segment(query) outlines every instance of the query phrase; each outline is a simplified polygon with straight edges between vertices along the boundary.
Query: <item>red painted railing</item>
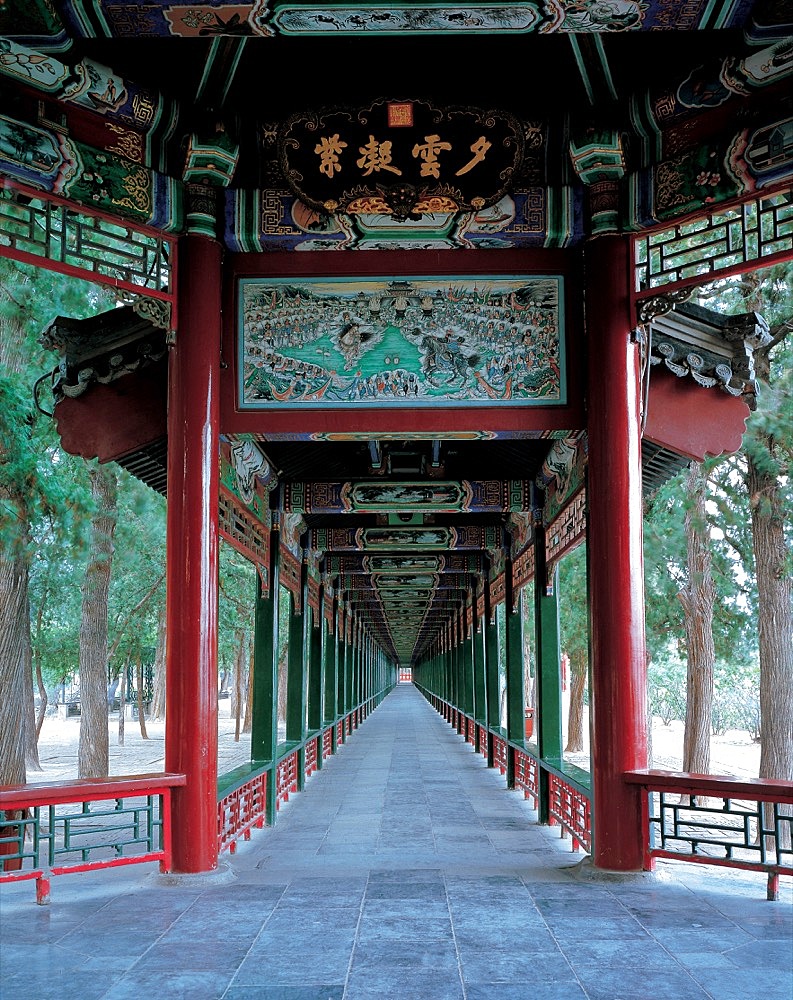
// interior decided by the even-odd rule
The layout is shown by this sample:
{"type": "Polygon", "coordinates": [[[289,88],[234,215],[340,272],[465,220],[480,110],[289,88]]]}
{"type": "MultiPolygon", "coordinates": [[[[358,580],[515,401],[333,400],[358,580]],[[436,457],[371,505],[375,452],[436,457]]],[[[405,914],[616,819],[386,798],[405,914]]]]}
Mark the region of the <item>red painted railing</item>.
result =
{"type": "Polygon", "coordinates": [[[232,855],[236,850],[237,842],[240,837],[249,841],[252,827],[261,828],[265,825],[266,807],[267,771],[263,771],[222,796],[218,802],[218,852],[228,849],[232,855]]]}
{"type": "Polygon", "coordinates": [[[506,774],[507,768],[507,741],[499,735],[493,733],[492,737],[493,743],[493,753],[494,765],[498,767],[502,775],[506,774]]]}
{"type": "Polygon", "coordinates": [[[36,879],[37,902],[44,904],[49,901],[50,878],[56,875],[157,861],[163,871],[169,870],[171,862],[171,788],[187,783],[183,774],[156,773],[103,779],[66,781],[49,784],[27,784],[0,788],[0,882],[36,879]]]}
{"type": "Polygon", "coordinates": [[[768,879],[767,897],[778,900],[780,874],[793,875],[793,782],[764,779],[739,779],[729,776],[702,775],[654,770],[638,770],[626,773],[626,782],[641,786],[643,820],[646,837],[644,867],[651,871],[656,858],[676,859],[689,862],[764,872],[768,879]]]}
{"type": "Polygon", "coordinates": [[[570,834],[572,838],[572,850],[582,848],[589,853],[591,849],[591,807],[589,798],[576,788],[554,773],[549,772],[548,780],[549,796],[549,825],[559,825],[562,829],[563,835],[570,834]]]}
{"type": "Polygon", "coordinates": [[[538,806],[539,794],[538,771],[537,761],[530,755],[515,748],[514,753],[515,768],[515,786],[523,790],[525,798],[532,798],[534,808],[538,806]]]}
{"type": "Polygon", "coordinates": [[[305,756],[304,773],[306,778],[310,777],[318,768],[318,738],[313,738],[305,743],[305,756]]]}
{"type": "Polygon", "coordinates": [[[534,808],[538,808],[540,795],[539,784],[541,770],[547,770],[549,781],[549,824],[560,826],[563,836],[571,835],[573,849],[591,851],[591,807],[589,798],[586,793],[544,767],[533,755],[510,743],[500,734],[466,716],[451,704],[440,699],[430,700],[438,712],[454,726],[458,733],[475,746],[483,756],[488,757],[488,740],[492,741],[493,763],[503,776],[508,774],[509,755],[512,755],[515,787],[522,790],[525,798],[531,798],[534,808]]]}
{"type": "MultiPolygon", "coordinates": [[[[299,751],[295,750],[279,761],[275,769],[275,779],[268,778],[269,768],[255,774],[220,797],[218,803],[218,853],[227,850],[233,854],[240,839],[249,840],[252,828],[262,828],[266,823],[267,780],[276,780],[276,810],[298,789],[298,773],[299,751]]],[[[341,743],[344,727],[350,723],[348,717],[326,728],[321,735],[312,737],[305,743],[305,777],[309,776],[318,770],[320,746],[323,760],[332,755],[334,737],[341,743]]]]}
{"type": "MultiPolygon", "coordinates": [[[[793,782],[736,778],[639,769],[625,774],[625,781],[642,787],[642,803],[646,840],[644,868],[651,870],[657,857],[767,873],[769,899],[778,899],[780,876],[793,875],[793,782]]],[[[481,724],[478,728],[479,750],[486,756],[488,739],[492,740],[494,765],[507,774],[508,753],[513,755],[514,784],[539,807],[540,773],[547,773],[549,824],[560,826],[563,836],[571,835],[573,849],[591,851],[592,837],[591,800],[585,789],[576,786],[532,755],[481,724]]],[[[432,695],[431,704],[462,735],[469,739],[472,721],[446,700],[432,695]]]]}
{"type": "MultiPolygon", "coordinates": [[[[172,854],[171,789],[187,784],[183,774],[156,773],[122,777],[0,787],[0,883],[36,879],[37,902],[48,903],[51,876],[156,861],[163,871],[170,871],[172,854]]],[[[249,839],[251,830],[265,825],[269,767],[263,769],[221,794],[217,806],[218,851],[235,852],[239,838],[249,839]]],[[[340,741],[345,725],[351,733],[352,713],[306,743],[306,775],[317,769],[321,738],[323,758],[332,754],[334,736],[340,741]]],[[[276,765],[276,809],[298,788],[297,774],[299,755],[295,749],[276,765]]]]}
{"type": "Polygon", "coordinates": [[[298,765],[298,751],[296,749],[278,763],[276,771],[276,806],[277,810],[284,803],[288,801],[290,793],[297,791],[298,785],[297,777],[298,765]]]}

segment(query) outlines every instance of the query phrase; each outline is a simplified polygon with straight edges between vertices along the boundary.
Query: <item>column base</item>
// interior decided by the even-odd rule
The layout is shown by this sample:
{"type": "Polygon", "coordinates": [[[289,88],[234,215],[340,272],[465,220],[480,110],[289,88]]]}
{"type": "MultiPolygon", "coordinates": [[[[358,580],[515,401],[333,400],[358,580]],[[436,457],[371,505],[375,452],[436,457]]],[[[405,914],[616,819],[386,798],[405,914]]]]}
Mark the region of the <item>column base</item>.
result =
{"type": "Polygon", "coordinates": [[[591,857],[587,856],[574,865],[565,869],[576,881],[592,883],[626,884],[649,883],[668,880],[668,875],[656,871],[617,871],[595,867],[591,857]]]}
{"type": "Polygon", "coordinates": [[[190,873],[169,872],[165,873],[155,872],[150,876],[150,880],[158,885],[185,888],[192,888],[203,889],[210,886],[230,884],[236,881],[237,875],[228,863],[222,861],[215,870],[206,872],[190,873]]]}

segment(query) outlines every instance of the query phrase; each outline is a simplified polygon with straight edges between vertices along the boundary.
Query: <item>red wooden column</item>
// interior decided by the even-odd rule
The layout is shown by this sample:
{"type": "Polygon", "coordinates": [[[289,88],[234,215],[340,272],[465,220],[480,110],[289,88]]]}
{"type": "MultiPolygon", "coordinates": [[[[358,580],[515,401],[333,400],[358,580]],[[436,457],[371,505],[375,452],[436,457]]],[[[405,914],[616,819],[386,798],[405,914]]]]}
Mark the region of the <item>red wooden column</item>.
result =
{"type": "Polygon", "coordinates": [[[190,234],[180,241],[178,291],[179,327],[169,362],[168,430],[166,727],[165,759],[166,771],[186,774],[187,782],[173,797],[173,871],[184,873],[208,872],[217,868],[217,655],[218,597],[219,377],[221,313],[221,247],[213,238],[190,234]]]}
{"type": "Polygon", "coordinates": [[[586,256],[586,300],[588,355],[589,515],[588,522],[593,718],[592,766],[594,801],[594,833],[593,860],[595,867],[618,871],[641,870],[643,836],[639,792],[625,783],[622,776],[626,770],[647,766],[647,724],[642,531],[642,485],[641,481],[638,347],[631,339],[629,240],[620,236],[603,236],[589,244],[586,256]]]}

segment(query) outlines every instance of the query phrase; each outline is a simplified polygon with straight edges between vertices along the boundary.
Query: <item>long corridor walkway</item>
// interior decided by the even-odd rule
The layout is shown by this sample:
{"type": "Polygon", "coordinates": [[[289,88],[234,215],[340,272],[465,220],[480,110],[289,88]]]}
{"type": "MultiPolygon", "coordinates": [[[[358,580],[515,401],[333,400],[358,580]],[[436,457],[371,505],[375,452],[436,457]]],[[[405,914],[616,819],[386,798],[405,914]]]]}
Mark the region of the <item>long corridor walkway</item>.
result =
{"type": "Polygon", "coordinates": [[[787,885],[778,904],[765,901],[763,877],[667,865],[656,875],[593,880],[554,828],[536,826],[534,813],[410,685],[399,685],[280,813],[275,827],[256,832],[214,876],[168,879],[142,867],[55,878],[50,907],[37,907],[31,883],[11,884],[0,889],[0,997],[4,1000],[139,1000],[142,996],[170,1000],[536,1000],[742,1000],[751,995],[786,1000],[793,995],[793,910],[787,885]]]}

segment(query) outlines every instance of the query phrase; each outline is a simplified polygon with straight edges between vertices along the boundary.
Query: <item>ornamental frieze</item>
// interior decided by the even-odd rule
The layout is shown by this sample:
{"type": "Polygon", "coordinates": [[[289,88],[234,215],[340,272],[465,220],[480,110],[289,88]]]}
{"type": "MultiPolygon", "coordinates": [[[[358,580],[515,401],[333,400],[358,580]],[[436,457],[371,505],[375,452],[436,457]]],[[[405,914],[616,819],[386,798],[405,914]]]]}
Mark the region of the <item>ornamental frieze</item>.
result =
{"type": "Polygon", "coordinates": [[[549,580],[552,575],[552,569],[562,556],[582,540],[586,533],[586,491],[583,487],[552,524],[547,527],[545,536],[547,575],[549,580]]]}
{"type": "Polygon", "coordinates": [[[302,613],[301,563],[286,546],[281,544],[280,550],[279,577],[280,582],[293,596],[295,614],[302,613]]]}
{"type": "Polygon", "coordinates": [[[528,510],[531,500],[531,487],[528,481],[514,481],[448,482],[423,480],[414,482],[360,483],[284,483],[284,510],[308,513],[456,513],[460,512],[497,513],[528,510]]]}
{"type": "Polygon", "coordinates": [[[218,527],[220,536],[237,551],[255,565],[261,581],[263,597],[269,596],[270,586],[269,572],[270,554],[270,535],[268,526],[250,513],[249,509],[242,504],[239,498],[221,485],[218,497],[219,510],[218,527]]]}
{"type": "MultiPolygon", "coordinates": [[[[317,529],[315,543],[317,549],[327,552],[348,552],[357,551],[383,554],[383,558],[394,559],[393,567],[410,565],[411,550],[418,550],[413,565],[422,565],[427,554],[449,550],[472,550],[479,552],[484,549],[494,549],[497,545],[500,532],[493,526],[477,526],[471,525],[458,528],[431,526],[382,527],[351,529],[317,529]]],[[[456,572],[474,572],[478,567],[475,558],[472,562],[462,560],[452,565],[456,572]]],[[[451,557],[447,557],[447,567],[451,569],[449,562],[451,557]]]]}
{"type": "Polygon", "coordinates": [[[516,591],[534,578],[536,568],[534,544],[530,542],[517,557],[513,560],[513,590],[516,591]]]}

